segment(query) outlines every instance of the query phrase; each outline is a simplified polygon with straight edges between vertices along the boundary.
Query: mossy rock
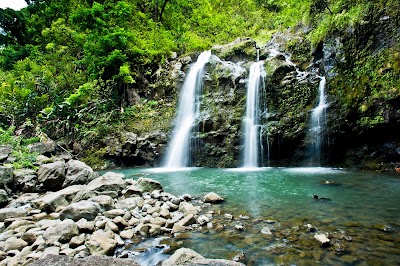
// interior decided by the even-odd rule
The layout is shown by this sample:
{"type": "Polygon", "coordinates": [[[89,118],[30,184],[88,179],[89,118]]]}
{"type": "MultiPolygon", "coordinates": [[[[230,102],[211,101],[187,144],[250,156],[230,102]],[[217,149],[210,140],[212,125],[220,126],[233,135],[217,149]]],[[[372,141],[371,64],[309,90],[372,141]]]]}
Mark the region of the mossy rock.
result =
{"type": "Polygon", "coordinates": [[[256,51],[256,42],[249,38],[239,38],[234,41],[225,45],[219,45],[212,47],[212,53],[218,56],[220,59],[228,61],[241,61],[245,60],[252,61],[256,61],[257,52],[256,51]]]}

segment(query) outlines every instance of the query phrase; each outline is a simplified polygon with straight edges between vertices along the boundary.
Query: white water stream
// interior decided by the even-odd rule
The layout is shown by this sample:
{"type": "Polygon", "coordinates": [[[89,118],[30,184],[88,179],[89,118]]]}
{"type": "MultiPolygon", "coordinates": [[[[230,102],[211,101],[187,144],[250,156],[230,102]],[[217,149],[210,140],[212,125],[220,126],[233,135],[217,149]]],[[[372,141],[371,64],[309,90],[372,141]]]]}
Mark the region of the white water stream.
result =
{"type": "Polygon", "coordinates": [[[199,110],[200,104],[199,99],[203,82],[202,78],[204,66],[209,60],[211,56],[211,50],[205,51],[199,55],[197,62],[193,64],[183,84],[179,98],[179,104],[172,137],[168,146],[163,166],[165,168],[174,168],[172,169],[182,168],[190,166],[190,136],[195,121],[199,115],[199,110]]]}
{"type": "Polygon", "coordinates": [[[250,66],[250,70],[248,83],[247,87],[246,110],[246,114],[243,120],[244,134],[243,162],[242,168],[255,168],[260,166],[259,159],[260,150],[261,144],[261,126],[259,121],[260,117],[259,102],[259,94],[260,88],[263,84],[265,76],[264,64],[263,60],[258,62],[254,63],[250,66]]]}
{"type": "Polygon", "coordinates": [[[324,142],[324,135],[326,120],[326,109],[328,105],[326,101],[325,91],[326,81],[326,77],[320,77],[321,79],[319,85],[319,90],[318,103],[317,107],[312,110],[310,126],[310,130],[311,150],[311,158],[319,165],[321,164],[324,142]]]}

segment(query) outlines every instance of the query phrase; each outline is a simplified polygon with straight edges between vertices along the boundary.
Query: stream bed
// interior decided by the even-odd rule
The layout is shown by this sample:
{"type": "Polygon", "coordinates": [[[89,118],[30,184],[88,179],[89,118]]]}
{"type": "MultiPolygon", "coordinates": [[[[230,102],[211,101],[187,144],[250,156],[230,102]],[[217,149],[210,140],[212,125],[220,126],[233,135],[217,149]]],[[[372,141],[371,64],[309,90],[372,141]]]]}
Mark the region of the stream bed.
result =
{"type": "MultiPolygon", "coordinates": [[[[226,199],[223,203],[210,206],[203,211],[213,213],[212,227],[203,226],[189,232],[182,233],[157,240],[158,246],[166,248],[158,250],[163,259],[180,247],[190,248],[208,258],[234,259],[240,257],[240,261],[248,265],[400,265],[400,176],[396,174],[384,174],[375,172],[325,168],[284,168],[228,169],[188,168],[180,171],[165,171],[161,169],[124,169],[115,171],[126,174],[126,178],[136,179],[142,176],[156,180],[162,184],[165,191],[176,195],[189,194],[200,200],[205,194],[213,191],[226,199]],[[330,245],[321,246],[314,238],[314,234],[325,234],[330,240],[330,245]],[[319,199],[315,199],[312,195],[318,195],[319,199]]],[[[142,265],[154,265],[142,258],[142,265]]],[[[137,245],[129,244],[125,249],[134,246],[140,250],[137,245]]],[[[152,261],[161,261],[155,258],[152,252],[152,261]]]]}

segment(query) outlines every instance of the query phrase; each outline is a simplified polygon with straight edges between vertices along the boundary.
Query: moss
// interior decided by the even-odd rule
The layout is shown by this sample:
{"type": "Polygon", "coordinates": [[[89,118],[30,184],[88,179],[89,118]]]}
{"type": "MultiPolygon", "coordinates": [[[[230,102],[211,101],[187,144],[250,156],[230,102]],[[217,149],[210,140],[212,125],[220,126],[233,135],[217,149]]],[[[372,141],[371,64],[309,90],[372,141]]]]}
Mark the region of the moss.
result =
{"type": "Polygon", "coordinates": [[[300,66],[300,68],[304,70],[312,60],[311,43],[305,38],[299,37],[301,38],[294,38],[288,41],[285,46],[285,50],[289,51],[292,55],[292,61],[296,64],[300,66]]]}
{"type": "Polygon", "coordinates": [[[102,169],[106,168],[106,161],[104,158],[104,157],[106,153],[106,148],[96,149],[97,148],[93,148],[86,151],[81,159],[81,161],[82,161],[94,169],[102,169]]]}
{"type": "Polygon", "coordinates": [[[256,59],[256,51],[255,47],[256,45],[255,41],[249,38],[240,38],[229,44],[222,46],[214,46],[212,49],[212,53],[217,55],[217,56],[223,60],[233,61],[237,61],[242,60],[245,58],[252,58],[256,59]]]}

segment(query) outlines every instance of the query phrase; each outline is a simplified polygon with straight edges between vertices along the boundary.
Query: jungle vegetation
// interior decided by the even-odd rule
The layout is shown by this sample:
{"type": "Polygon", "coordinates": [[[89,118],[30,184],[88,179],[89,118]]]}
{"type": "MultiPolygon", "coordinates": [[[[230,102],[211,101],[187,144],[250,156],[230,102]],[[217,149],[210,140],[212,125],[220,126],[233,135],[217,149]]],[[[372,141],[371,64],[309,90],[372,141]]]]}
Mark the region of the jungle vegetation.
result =
{"type": "MultiPolygon", "coordinates": [[[[27,0],[28,6],[20,11],[9,9],[0,10],[0,119],[0,135],[7,136],[23,131],[17,129],[31,128],[27,138],[45,136],[70,143],[78,142],[89,145],[110,133],[124,129],[134,130],[140,133],[157,128],[166,130],[165,117],[173,115],[173,105],[155,97],[152,88],[157,68],[175,52],[179,55],[202,51],[216,44],[228,43],[238,37],[250,37],[261,43],[268,41],[274,32],[303,27],[305,47],[298,56],[307,59],[317,46],[333,35],[347,39],[345,50],[348,61],[341,62],[342,68],[329,92],[337,96],[346,114],[355,114],[355,123],[361,127],[373,127],[385,120],[372,112],[375,102],[399,101],[400,89],[400,51],[398,39],[392,40],[392,44],[378,50],[372,38],[362,42],[368,34],[375,34],[372,28],[383,18],[390,19],[394,34],[399,27],[400,2],[395,0],[300,0],[97,0],[27,0]],[[139,97],[134,103],[126,99],[126,90],[134,90],[139,97]]],[[[301,47],[294,43],[291,48],[301,47]]]]}

